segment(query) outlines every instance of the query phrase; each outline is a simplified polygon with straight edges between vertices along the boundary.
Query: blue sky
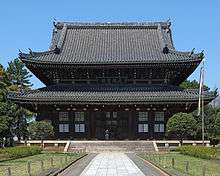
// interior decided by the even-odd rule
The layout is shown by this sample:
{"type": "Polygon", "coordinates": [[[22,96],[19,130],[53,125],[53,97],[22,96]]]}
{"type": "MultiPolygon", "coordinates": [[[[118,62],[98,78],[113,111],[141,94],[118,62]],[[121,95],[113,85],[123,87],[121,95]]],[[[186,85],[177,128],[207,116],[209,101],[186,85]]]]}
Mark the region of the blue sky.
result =
{"type": "MultiPolygon", "coordinates": [[[[198,52],[205,49],[206,63],[205,61],[206,68],[205,83],[212,88],[216,87],[220,88],[220,13],[220,1],[216,0],[209,1],[205,0],[186,0],[182,1],[174,0],[150,0],[152,1],[144,0],[72,0],[36,0],[38,1],[24,0],[16,1],[10,0],[0,2],[0,63],[6,66],[9,61],[18,56],[18,48],[24,52],[28,52],[28,47],[35,51],[43,51],[48,49],[50,43],[53,25],[52,24],[54,17],[59,21],[89,21],[112,22],[119,22],[136,21],[140,22],[147,21],[167,21],[170,17],[172,24],[172,30],[174,43],[177,50],[190,51],[193,47],[198,52]]],[[[44,85],[33,76],[34,89],[44,85]]],[[[199,68],[190,77],[190,79],[199,79],[199,68]]]]}

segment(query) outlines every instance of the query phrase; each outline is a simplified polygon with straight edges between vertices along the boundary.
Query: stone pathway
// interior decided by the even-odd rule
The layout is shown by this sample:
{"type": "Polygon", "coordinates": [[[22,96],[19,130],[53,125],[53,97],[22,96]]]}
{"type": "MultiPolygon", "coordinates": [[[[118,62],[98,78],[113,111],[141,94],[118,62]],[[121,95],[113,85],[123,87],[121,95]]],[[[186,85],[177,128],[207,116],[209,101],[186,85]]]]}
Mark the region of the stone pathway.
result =
{"type": "Polygon", "coordinates": [[[144,175],[140,170],[134,163],[126,154],[122,153],[112,152],[108,152],[110,153],[101,153],[96,156],[83,171],[80,176],[144,176],[144,175]]]}

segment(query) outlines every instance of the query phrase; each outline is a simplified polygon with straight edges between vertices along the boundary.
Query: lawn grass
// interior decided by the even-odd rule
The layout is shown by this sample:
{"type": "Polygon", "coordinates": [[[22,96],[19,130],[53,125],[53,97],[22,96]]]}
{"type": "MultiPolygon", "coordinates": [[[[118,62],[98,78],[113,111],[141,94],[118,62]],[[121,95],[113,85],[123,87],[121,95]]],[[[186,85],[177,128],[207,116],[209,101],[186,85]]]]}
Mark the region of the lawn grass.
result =
{"type": "Polygon", "coordinates": [[[44,168],[43,172],[46,172],[52,168],[57,170],[64,167],[66,165],[72,161],[76,160],[77,159],[83,155],[81,154],[77,154],[71,153],[73,154],[68,154],[53,152],[44,152],[44,153],[32,156],[22,158],[13,160],[5,161],[0,162],[0,176],[5,176],[7,172],[8,167],[12,168],[11,169],[12,176],[26,176],[28,175],[27,170],[27,163],[30,162],[31,164],[31,173],[32,175],[36,175],[42,172],[41,166],[41,162],[42,160],[44,165],[43,169],[44,168]],[[51,158],[53,158],[53,166],[51,166],[51,158]],[[66,161],[67,158],[67,163],[66,161]]]}
{"type": "Polygon", "coordinates": [[[203,169],[205,169],[205,175],[208,176],[219,176],[220,174],[220,160],[218,159],[209,159],[211,160],[206,159],[202,159],[185,155],[183,155],[177,152],[168,152],[170,153],[152,154],[140,154],[139,156],[153,163],[166,171],[172,175],[176,175],[180,176],[182,175],[186,175],[186,163],[188,160],[189,164],[189,174],[187,175],[196,176],[202,176],[203,174],[203,169]],[[174,160],[174,167],[172,167],[172,157],[174,160]]]}

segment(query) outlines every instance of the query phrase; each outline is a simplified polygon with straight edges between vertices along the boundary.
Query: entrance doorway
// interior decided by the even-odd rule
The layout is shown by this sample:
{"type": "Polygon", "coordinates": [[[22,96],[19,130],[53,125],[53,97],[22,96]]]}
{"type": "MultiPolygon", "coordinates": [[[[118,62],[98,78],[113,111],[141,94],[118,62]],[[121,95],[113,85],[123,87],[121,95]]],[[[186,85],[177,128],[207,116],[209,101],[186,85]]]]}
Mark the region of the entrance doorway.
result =
{"type": "Polygon", "coordinates": [[[99,139],[105,139],[105,131],[108,130],[109,132],[109,138],[110,140],[127,139],[128,137],[128,112],[122,111],[104,111],[102,112],[95,112],[95,124],[96,138],[99,139]]]}

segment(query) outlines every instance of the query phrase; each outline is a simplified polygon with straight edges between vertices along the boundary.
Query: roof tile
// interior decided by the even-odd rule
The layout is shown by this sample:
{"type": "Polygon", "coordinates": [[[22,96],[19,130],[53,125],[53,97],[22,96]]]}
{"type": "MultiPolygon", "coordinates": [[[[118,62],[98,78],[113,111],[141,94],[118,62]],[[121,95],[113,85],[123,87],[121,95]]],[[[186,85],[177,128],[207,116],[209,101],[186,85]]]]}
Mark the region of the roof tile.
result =
{"type": "Polygon", "coordinates": [[[70,63],[91,64],[95,63],[99,64],[126,63],[171,62],[186,61],[197,59],[200,60],[202,59],[201,55],[192,54],[190,57],[188,53],[181,52],[183,53],[178,52],[174,49],[171,36],[171,32],[167,23],[161,23],[115,23],[111,24],[105,23],[58,23],[57,26],[53,32],[51,51],[45,52],[34,53],[34,56],[27,54],[20,55],[22,60],[31,62],[54,63],[70,63]],[[170,51],[168,54],[163,54],[162,45],[166,45],[170,51]],[[62,51],[58,54],[52,52],[58,45],[62,51]],[[159,26],[161,30],[157,30],[159,26]]]}
{"type": "MultiPolygon", "coordinates": [[[[140,86],[132,87],[134,86],[108,86],[110,85],[102,86],[81,86],[59,85],[51,86],[43,88],[22,93],[12,93],[8,94],[8,98],[15,101],[17,100],[21,101],[38,102],[54,102],[52,101],[61,102],[88,102],[92,103],[97,102],[105,102],[107,103],[112,102],[116,103],[121,102],[145,102],[170,101],[168,102],[176,101],[174,102],[181,101],[198,101],[199,94],[197,90],[184,90],[178,87],[174,86],[140,86]]],[[[216,96],[213,92],[207,92],[204,99],[211,100],[216,96]]]]}

